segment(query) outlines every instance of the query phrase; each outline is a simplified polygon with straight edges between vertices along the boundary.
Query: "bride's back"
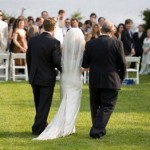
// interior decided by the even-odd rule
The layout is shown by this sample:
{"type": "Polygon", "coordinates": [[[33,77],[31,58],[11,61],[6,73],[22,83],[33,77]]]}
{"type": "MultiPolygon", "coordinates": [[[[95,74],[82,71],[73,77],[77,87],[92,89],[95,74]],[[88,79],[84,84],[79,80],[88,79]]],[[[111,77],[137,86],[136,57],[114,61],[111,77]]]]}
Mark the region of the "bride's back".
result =
{"type": "Polygon", "coordinates": [[[80,80],[81,76],[80,69],[82,61],[83,54],[85,43],[84,36],[81,30],[82,29],[76,28],[71,28],[67,33],[64,39],[62,54],[62,81],[70,83],[71,81],[73,82],[77,82],[77,80],[80,80]]]}

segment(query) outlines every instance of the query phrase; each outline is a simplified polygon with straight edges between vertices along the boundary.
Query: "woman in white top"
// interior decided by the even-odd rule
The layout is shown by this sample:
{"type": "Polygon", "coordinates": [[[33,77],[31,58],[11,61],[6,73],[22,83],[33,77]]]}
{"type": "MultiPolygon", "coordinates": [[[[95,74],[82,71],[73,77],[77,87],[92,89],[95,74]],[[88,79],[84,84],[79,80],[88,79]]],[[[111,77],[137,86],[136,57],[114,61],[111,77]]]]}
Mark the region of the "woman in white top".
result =
{"type": "Polygon", "coordinates": [[[148,29],[147,32],[147,36],[144,40],[143,45],[143,51],[142,60],[140,74],[146,74],[150,73],[150,29],[148,29]]]}
{"type": "Polygon", "coordinates": [[[61,103],[57,113],[54,118],[51,122],[41,134],[36,138],[33,140],[44,140],[53,139],[66,136],[75,133],[75,123],[80,106],[82,90],[81,73],[80,71],[82,60],[84,49],[85,43],[84,36],[82,32],[79,28],[71,28],[67,33],[64,39],[62,54],[62,72],[60,81],[61,89],[61,103]]]}

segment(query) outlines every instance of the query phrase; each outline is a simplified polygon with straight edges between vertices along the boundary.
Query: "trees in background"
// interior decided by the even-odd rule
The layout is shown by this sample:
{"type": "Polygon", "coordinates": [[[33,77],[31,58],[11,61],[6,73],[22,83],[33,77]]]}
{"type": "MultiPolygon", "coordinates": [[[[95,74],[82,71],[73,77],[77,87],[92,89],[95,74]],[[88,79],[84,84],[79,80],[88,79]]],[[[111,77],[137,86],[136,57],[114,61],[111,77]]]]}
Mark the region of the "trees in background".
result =
{"type": "Polygon", "coordinates": [[[145,21],[144,28],[145,26],[145,30],[150,29],[150,9],[147,8],[147,9],[142,12],[142,16],[144,21],[145,21]]]}
{"type": "Polygon", "coordinates": [[[84,18],[81,14],[81,12],[79,8],[78,10],[74,12],[71,16],[71,18],[76,18],[80,21],[84,18]]]}

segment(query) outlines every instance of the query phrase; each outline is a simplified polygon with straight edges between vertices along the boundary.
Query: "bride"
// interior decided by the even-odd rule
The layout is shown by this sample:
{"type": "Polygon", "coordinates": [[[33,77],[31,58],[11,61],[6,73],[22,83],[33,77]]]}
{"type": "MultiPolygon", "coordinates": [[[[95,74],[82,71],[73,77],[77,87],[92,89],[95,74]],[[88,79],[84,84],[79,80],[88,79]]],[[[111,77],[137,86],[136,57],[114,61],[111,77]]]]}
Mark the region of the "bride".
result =
{"type": "Polygon", "coordinates": [[[44,140],[53,139],[66,136],[75,133],[75,122],[79,111],[81,98],[82,90],[82,85],[80,68],[81,68],[82,59],[85,43],[84,36],[82,32],[79,28],[71,28],[67,33],[64,39],[62,54],[62,72],[60,80],[61,96],[61,103],[57,113],[52,121],[38,137],[33,139],[34,140],[44,140]]]}

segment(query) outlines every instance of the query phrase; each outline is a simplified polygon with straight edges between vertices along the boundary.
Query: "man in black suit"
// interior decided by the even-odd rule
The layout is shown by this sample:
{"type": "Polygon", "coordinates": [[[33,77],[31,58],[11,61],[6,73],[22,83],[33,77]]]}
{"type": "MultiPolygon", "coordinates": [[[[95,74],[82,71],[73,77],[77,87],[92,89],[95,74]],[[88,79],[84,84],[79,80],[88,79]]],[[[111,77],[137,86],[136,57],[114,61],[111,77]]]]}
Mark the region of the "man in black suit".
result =
{"type": "Polygon", "coordinates": [[[31,84],[33,91],[35,105],[36,111],[35,119],[34,123],[32,127],[32,133],[35,135],[39,135],[45,128],[47,124],[47,119],[51,104],[56,79],[56,75],[55,68],[57,68],[60,72],[61,70],[61,59],[60,42],[53,37],[54,30],[55,28],[56,22],[54,19],[50,18],[45,20],[44,19],[43,27],[44,25],[45,32],[44,32],[40,35],[31,38],[28,45],[28,48],[26,56],[27,56],[27,62],[29,77],[29,83],[31,84]]]}
{"type": "Polygon", "coordinates": [[[121,87],[121,83],[124,79],[126,71],[126,65],[125,58],[121,42],[116,39],[111,37],[111,32],[113,31],[114,25],[110,22],[106,21],[102,27],[101,31],[102,35],[98,38],[94,40],[90,41],[86,44],[86,48],[84,53],[82,67],[85,68],[89,68],[89,81],[90,99],[90,103],[92,122],[92,127],[90,131],[90,136],[93,138],[100,138],[106,134],[106,126],[113,111],[115,106],[118,94],[118,91],[121,87]]]}
{"type": "Polygon", "coordinates": [[[131,30],[133,23],[131,19],[126,19],[125,22],[125,28],[122,32],[121,36],[121,40],[123,44],[124,50],[125,55],[127,56],[134,55],[135,54],[134,45],[134,41],[133,36],[131,30]]]}
{"type": "MultiPolygon", "coordinates": [[[[146,32],[144,32],[144,26],[143,25],[139,25],[138,28],[138,32],[135,32],[133,35],[134,42],[135,48],[135,56],[139,57],[140,56],[142,58],[143,49],[142,48],[144,39],[145,39],[147,35],[146,36],[146,32]]],[[[140,63],[140,69],[141,67],[141,61],[140,63]]]]}

